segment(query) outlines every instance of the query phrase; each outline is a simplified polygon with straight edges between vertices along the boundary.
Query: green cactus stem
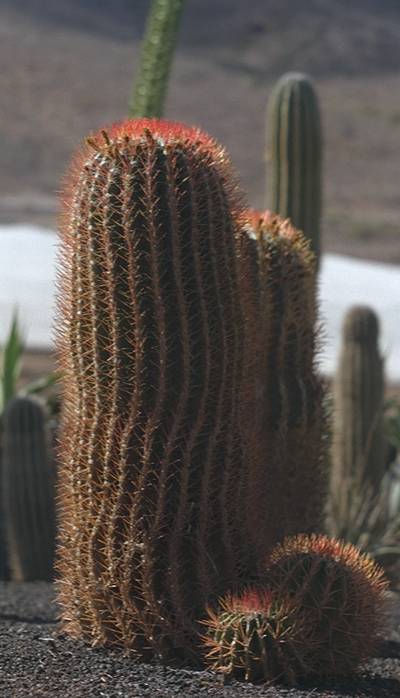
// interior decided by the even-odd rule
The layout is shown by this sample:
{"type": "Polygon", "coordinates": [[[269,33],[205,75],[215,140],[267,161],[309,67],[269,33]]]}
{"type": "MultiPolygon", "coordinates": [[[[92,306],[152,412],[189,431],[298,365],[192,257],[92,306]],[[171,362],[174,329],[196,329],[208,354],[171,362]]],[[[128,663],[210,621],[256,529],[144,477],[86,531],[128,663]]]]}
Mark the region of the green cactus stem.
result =
{"type": "Polygon", "coordinates": [[[282,537],[302,532],[310,533],[322,529],[328,481],[325,453],[325,419],[322,407],[324,388],[317,371],[317,310],[315,288],[315,259],[304,236],[287,222],[269,212],[247,211],[243,217],[242,255],[241,259],[243,274],[242,293],[248,300],[245,307],[253,309],[247,315],[245,362],[251,377],[247,389],[253,393],[254,414],[247,408],[241,419],[250,440],[248,451],[252,456],[252,473],[247,492],[250,535],[261,560],[282,537]]]}
{"type": "Polygon", "coordinates": [[[142,45],[139,68],[130,107],[130,117],[161,117],[163,113],[164,103],[167,90],[168,80],[183,8],[184,0],[153,0],[147,22],[145,34],[142,45]]]}
{"type": "Polygon", "coordinates": [[[246,575],[249,552],[239,499],[244,470],[238,412],[241,391],[244,332],[236,255],[237,219],[242,208],[226,154],[212,139],[195,128],[147,119],[118,124],[92,138],[75,160],[66,183],[64,220],[59,264],[62,278],[59,293],[59,363],[64,379],[63,396],[64,412],[60,451],[61,540],[59,550],[59,597],[67,632],[96,644],[117,644],[158,655],[192,656],[197,640],[195,619],[200,617],[207,597],[225,590],[227,582],[246,575]]]}
{"type": "Polygon", "coordinates": [[[11,578],[17,581],[52,580],[55,542],[55,522],[54,499],[55,474],[54,465],[50,457],[50,440],[47,428],[46,415],[43,406],[35,397],[17,397],[9,402],[4,414],[4,426],[2,488],[3,508],[11,578]]]}
{"type": "Polygon", "coordinates": [[[364,486],[371,489],[373,495],[378,492],[385,470],[385,445],[383,427],[383,412],[384,390],[383,362],[378,347],[379,331],[378,318],[373,310],[366,306],[355,306],[348,311],[343,324],[342,344],[338,367],[334,380],[334,409],[332,459],[332,493],[337,503],[339,520],[344,521],[351,506],[351,497],[352,485],[359,489],[364,486]]]}
{"type": "Polygon", "coordinates": [[[312,83],[307,76],[299,73],[289,73],[282,76],[275,86],[270,99],[267,114],[267,160],[269,167],[267,179],[267,208],[285,218],[290,218],[294,227],[302,231],[311,242],[311,247],[318,259],[320,253],[321,183],[321,123],[317,96],[312,83]]]}

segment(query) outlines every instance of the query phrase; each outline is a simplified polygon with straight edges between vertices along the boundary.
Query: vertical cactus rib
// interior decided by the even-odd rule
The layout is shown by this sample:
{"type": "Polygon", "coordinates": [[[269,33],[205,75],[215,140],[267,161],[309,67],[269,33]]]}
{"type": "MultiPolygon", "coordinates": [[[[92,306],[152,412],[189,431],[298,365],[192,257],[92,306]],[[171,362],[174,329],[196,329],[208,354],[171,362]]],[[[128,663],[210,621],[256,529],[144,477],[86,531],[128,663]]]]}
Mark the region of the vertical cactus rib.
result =
{"type": "Polygon", "coordinates": [[[55,539],[54,490],[55,476],[49,453],[50,440],[47,431],[45,411],[40,402],[30,397],[18,397],[11,400],[4,413],[4,442],[2,484],[7,540],[11,578],[17,581],[52,580],[55,539]]]}
{"type": "Polygon", "coordinates": [[[173,650],[191,656],[196,650],[196,618],[200,616],[207,598],[241,576],[246,553],[243,533],[237,541],[238,522],[233,501],[243,468],[238,399],[241,390],[243,323],[237,265],[238,217],[241,206],[225,153],[210,138],[195,129],[153,120],[126,121],[94,137],[76,158],[68,180],[59,265],[66,259],[59,286],[61,325],[59,359],[64,375],[64,425],[60,451],[63,461],[60,484],[62,534],[59,547],[59,598],[67,631],[98,644],[113,643],[166,656],[173,650]],[[216,486],[223,493],[214,497],[216,486]]]}
{"type": "Polygon", "coordinates": [[[267,112],[267,158],[270,168],[267,179],[267,208],[284,218],[290,218],[294,227],[302,231],[311,242],[311,246],[318,259],[320,251],[321,183],[321,122],[317,97],[314,87],[306,75],[295,73],[288,73],[281,77],[273,90],[267,112]]]}

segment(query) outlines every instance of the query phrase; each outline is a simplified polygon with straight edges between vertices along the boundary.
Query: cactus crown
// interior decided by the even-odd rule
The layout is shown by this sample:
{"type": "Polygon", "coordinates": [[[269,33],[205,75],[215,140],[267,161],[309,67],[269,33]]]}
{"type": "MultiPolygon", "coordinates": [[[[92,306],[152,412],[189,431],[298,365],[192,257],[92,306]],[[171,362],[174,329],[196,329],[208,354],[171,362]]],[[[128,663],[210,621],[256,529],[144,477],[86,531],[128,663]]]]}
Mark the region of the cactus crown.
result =
{"type": "Polygon", "coordinates": [[[343,335],[346,340],[361,342],[364,341],[372,343],[376,343],[379,335],[379,322],[376,314],[369,306],[353,306],[346,315],[343,326],[343,335]]]}
{"type": "Polygon", "coordinates": [[[243,228],[251,238],[256,239],[261,243],[261,250],[268,251],[268,242],[271,246],[274,242],[283,255],[300,255],[303,262],[308,266],[311,273],[315,273],[316,256],[311,249],[311,243],[304,235],[304,233],[293,226],[289,218],[285,219],[269,210],[261,211],[249,209],[243,214],[243,228]]]}

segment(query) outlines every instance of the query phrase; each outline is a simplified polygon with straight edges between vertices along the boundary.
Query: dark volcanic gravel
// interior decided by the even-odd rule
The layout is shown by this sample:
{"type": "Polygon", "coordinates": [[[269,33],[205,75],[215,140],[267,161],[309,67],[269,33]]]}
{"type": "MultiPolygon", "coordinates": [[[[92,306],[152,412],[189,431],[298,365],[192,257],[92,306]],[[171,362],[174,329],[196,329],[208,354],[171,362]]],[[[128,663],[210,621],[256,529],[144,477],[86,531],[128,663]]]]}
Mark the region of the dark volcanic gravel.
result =
{"type": "MultiPolygon", "coordinates": [[[[144,664],[115,651],[92,649],[79,642],[69,640],[59,634],[56,620],[57,610],[54,603],[52,585],[41,583],[22,584],[0,583],[0,698],[34,698],[39,697],[82,698],[134,698],[190,698],[194,697],[241,698],[265,696],[271,698],[400,698],[400,613],[397,617],[391,634],[381,646],[378,657],[374,659],[352,680],[319,685],[307,685],[299,689],[259,686],[234,682],[224,684],[219,676],[210,672],[176,669],[155,664],[144,664]]],[[[391,611],[392,617],[400,610],[398,606],[391,611]]]]}

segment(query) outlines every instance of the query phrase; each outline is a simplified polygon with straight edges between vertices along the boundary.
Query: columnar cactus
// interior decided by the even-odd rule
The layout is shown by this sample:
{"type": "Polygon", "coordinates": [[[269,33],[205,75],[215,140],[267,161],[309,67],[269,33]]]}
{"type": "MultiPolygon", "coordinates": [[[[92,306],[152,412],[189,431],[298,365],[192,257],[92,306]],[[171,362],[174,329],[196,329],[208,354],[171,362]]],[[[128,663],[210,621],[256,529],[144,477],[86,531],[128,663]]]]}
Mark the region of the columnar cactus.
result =
{"type": "Polygon", "coordinates": [[[337,371],[334,381],[334,410],[332,459],[333,463],[332,480],[332,494],[340,492],[337,503],[339,519],[346,517],[346,513],[351,504],[343,493],[342,483],[346,483],[345,492],[350,493],[352,483],[358,490],[362,484],[371,488],[374,493],[378,491],[385,469],[385,446],[382,420],[384,391],[383,364],[378,345],[379,324],[377,316],[371,308],[364,306],[355,306],[349,310],[344,320],[341,352],[337,371]]]}
{"type": "Polygon", "coordinates": [[[266,562],[265,580],[273,594],[283,595],[292,601],[300,614],[307,619],[307,626],[312,630],[310,638],[304,642],[303,655],[308,668],[304,676],[335,677],[350,674],[365,660],[371,656],[376,648],[385,620],[384,608],[387,586],[382,569],[366,555],[360,553],[353,545],[319,535],[300,535],[287,539],[274,549],[266,562]]]}
{"type": "Polygon", "coordinates": [[[169,74],[184,3],[184,0],[153,0],[150,10],[142,46],[138,73],[134,88],[134,92],[131,103],[130,113],[131,117],[162,117],[163,109],[167,88],[169,74]]]}
{"type": "Polygon", "coordinates": [[[229,582],[246,574],[248,550],[240,501],[244,473],[238,413],[242,382],[243,324],[236,251],[238,232],[236,221],[241,207],[225,152],[210,138],[195,128],[159,121],[141,120],[118,124],[90,139],[78,155],[67,178],[60,259],[60,329],[58,341],[63,383],[64,421],[60,447],[61,468],[60,483],[61,519],[59,598],[67,631],[97,644],[114,643],[152,653],[191,655],[195,641],[194,619],[200,617],[209,594],[221,593],[229,582]]]}
{"type": "Polygon", "coordinates": [[[303,232],[310,239],[312,249],[318,257],[320,250],[321,183],[321,129],[319,107],[315,89],[307,76],[297,73],[289,73],[282,76],[275,86],[270,99],[267,115],[267,159],[269,166],[267,181],[267,208],[285,218],[290,218],[294,226],[303,232]]]}
{"type": "Polygon", "coordinates": [[[11,578],[17,581],[48,580],[53,579],[53,569],[55,538],[54,487],[55,483],[54,465],[51,461],[49,452],[50,442],[44,409],[37,399],[30,397],[18,397],[9,402],[4,414],[2,493],[4,517],[11,578]]]}
{"type": "Polygon", "coordinates": [[[229,594],[220,600],[217,608],[209,607],[207,620],[202,621],[208,632],[203,637],[203,644],[206,655],[206,662],[212,669],[229,677],[233,677],[254,683],[261,682],[280,681],[291,684],[297,683],[298,678],[308,674],[311,668],[307,663],[307,655],[310,649],[309,640],[311,632],[292,600],[288,599],[284,600],[267,589],[259,589],[255,587],[247,590],[239,595],[229,594]]]}
{"type": "Polygon", "coordinates": [[[245,306],[254,308],[247,316],[245,362],[253,379],[255,413],[248,412],[250,424],[246,424],[246,414],[241,419],[249,436],[248,453],[258,455],[252,465],[253,471],[259,466],[258,476],[252,476],[247,490],[251,537],[261,559],[282,537],[297,533],[318,531],[322,528],[327,487],[327,469],[325,464],[324,417],[322,408],[323,386],[316,370],[316,322],[315,259],[304,236],[287,222],[268,212],[262,213],[249,211],[242,218],[242,293],[251,299],[245,306]]]}

